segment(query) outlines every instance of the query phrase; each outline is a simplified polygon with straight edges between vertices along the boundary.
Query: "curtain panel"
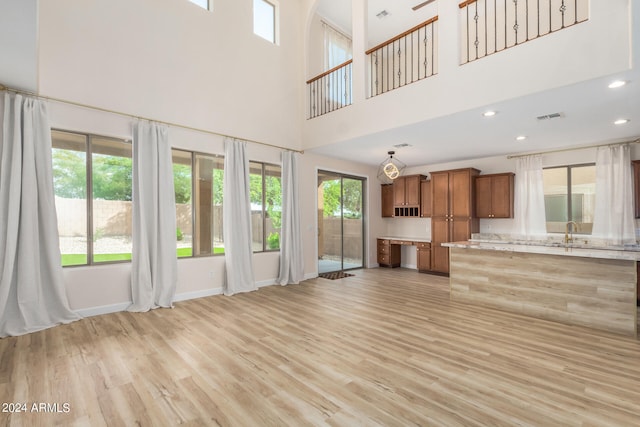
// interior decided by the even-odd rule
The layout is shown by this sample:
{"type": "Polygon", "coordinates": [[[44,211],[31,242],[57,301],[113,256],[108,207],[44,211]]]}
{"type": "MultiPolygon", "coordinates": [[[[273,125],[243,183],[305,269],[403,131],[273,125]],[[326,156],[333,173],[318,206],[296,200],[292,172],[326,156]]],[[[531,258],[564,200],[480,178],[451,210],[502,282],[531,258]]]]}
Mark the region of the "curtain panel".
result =
{"type": "Polygon", "coordinates": [[[75,321],[81,318],[70,309],[63,279],[53,184],[51,132],[49,126],[46,104],[37,99],[4,93],[1,107],[2,129],[0,147],[0,337],[20,335],[75,321]]]}
{"type": "Polygon", "coordinates": [[[543,179],[542,158],[540,155],[517,157],[515,181],[514,212],[514,227],[513,234],[518,238],[529,240],[536,240],[546,237],[546,223],[543,179]]]}
{"type": "Polygon", "coordinates": [[[176,214],[171,147],[169,141],[167,127],[154,123],[140,122],[134,125],[133,152],[133,197],[132,212],[133,220],[132,277],[131,283],[132,297],[132,305],[128,307],[128,311],[142,312],[159,307],[172,307],[177,283],[176,222],[176,214]]]}
{"type": "Polygon", "coordinates": [[[251,219],[249,163],[246,151],[246,142],[232,139],[226,137],[225,146],[223,196],[223,233],[225,253],[225,275],[224,294],[229,295],[256,290],[253,267],[252,234],[251,219]]]}
{"type": "Polygon", "coordinates": [[[602,239],[608,244],[614,244],[619,245],[636,243],[634,211],[633,178],[629,143],[624,145],[598,147],[596,154],[596,194],[594,218],[592,237],[602,239]]]}
{"type": "Polygon", "coordinates": [[[300,214],[298,176],[298,162],[299,154],[291,151],[282,151],[282,220],[280,253],[279,276],[277,282],[282,285],[291,284],[297,284],[304,279],[304,263],[300,222],[300,214]]]}

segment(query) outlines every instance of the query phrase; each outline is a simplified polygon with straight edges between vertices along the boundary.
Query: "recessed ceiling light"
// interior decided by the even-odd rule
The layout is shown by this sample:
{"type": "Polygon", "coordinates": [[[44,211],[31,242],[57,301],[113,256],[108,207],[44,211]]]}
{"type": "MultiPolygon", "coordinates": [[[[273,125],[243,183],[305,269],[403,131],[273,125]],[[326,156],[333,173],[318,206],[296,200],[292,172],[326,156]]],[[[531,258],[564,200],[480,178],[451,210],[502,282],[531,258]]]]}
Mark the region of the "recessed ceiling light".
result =
{"type": "Polygon", "coordinates": [[[627,119],[619,119],[615,121],[614,122],[615,125],[620,125],[628,123],[631,120],[627,119]]]}
{"type": "Polygon", "coordinates": [[[495,115],[496,115],[496,111],[489,110],[489,111],[484,112],[483,115],[485,117],[491,117],[495,115]]]}
{"type": "Polygon", "coordinates": [[[627,82],[622,80],[617,80],[615,81],[614,81],[608,85],[608,88],[615,89],[613,88],[618,88],[623,86],[626,85],[627,82]]]}
{"type": "Polygon", "coordinates": [[[526,137],[528,136],[522,135],[518,136],[517,135],[516,140],[521,141],[522,141],[528,138],[526,137]]]}

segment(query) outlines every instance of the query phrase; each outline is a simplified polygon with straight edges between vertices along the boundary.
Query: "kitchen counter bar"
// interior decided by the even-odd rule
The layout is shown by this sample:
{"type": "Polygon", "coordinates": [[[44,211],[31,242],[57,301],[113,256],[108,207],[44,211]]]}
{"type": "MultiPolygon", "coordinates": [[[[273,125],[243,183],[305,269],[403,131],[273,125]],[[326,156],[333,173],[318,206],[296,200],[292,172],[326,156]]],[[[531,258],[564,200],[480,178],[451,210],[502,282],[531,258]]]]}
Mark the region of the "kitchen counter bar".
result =
{"type": "Polygon", "coordinates": [[[554,247],[497,243],[456,242],[446,244],[450,249],[450,283],[452,300],[489,307],[567,324],[583,326],[637,337],[637,309],[636,305],[637,263],[640,253],[631,251],[554,247]]]}

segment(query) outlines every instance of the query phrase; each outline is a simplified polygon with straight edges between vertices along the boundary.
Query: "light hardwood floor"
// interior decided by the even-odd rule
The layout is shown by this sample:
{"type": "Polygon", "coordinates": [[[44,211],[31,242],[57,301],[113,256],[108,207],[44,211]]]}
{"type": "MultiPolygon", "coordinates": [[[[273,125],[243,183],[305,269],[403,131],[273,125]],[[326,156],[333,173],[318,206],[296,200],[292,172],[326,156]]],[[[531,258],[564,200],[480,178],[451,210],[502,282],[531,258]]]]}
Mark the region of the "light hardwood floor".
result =
{"type": "Polygon", "coordinates": [[[26,336],[0,339],[0,403],[48,403],[68,404],[68,413],[0,413],[0,425],[22,426],[81,425],[101,426],[162,425],[294,426],[315,425],[350,426],[364,425],[507,426],[515,425],[552,426],[640,426],[640,341],[633,338],[545,321],[449,301],[448,279],[401,269],[355,270],[356,276],[334,281],[319,278],[288,287],[271,286],[252,293],[230,297],[218,296],[177,303],[174,309],[160,309],[147,313],[119,313],[94,317],[26,336]]]}

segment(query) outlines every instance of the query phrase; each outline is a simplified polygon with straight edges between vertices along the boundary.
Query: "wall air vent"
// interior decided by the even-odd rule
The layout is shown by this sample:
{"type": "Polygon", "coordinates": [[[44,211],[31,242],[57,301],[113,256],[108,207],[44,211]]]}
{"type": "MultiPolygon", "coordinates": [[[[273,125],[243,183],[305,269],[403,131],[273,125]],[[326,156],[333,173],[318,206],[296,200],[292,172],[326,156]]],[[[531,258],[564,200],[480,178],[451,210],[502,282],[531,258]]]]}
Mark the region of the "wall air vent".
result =
{"type": "Polygon", "coordinates": [[[537,120],[541,121],[543,120],[547,120],[564,117],[564,114],[562,113],[552,113],[550,114],[539,116],[538,115],[537,120]]]}
{"type": "Polygon", "coordinates": [[[382,10],[382,11],[376,14],[376,18],[377,17],[380,19],[382,19],[386,17],[390,14],[387,10],[382,10]]]}
{"type": "Polygon", "coordinates": [[[415,11],[435,1],[436,0],[428,0],[426,1],[425,1],[412,7],[412,10],[415,11]]]}

